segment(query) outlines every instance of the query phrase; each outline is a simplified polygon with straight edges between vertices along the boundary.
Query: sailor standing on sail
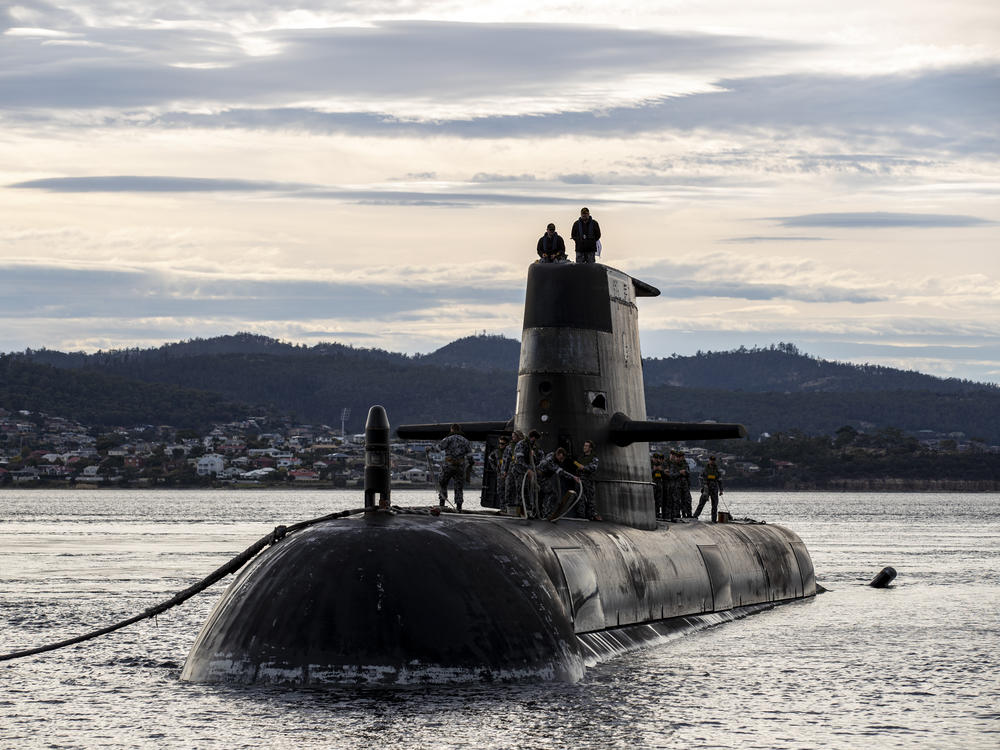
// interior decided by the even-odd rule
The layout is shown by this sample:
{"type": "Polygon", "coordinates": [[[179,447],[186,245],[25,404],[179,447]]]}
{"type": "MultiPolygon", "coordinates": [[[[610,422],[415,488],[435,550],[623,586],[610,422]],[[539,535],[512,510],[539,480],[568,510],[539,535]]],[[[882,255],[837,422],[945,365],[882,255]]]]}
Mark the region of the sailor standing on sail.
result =
{"type": "Polygon", "coordinates": [[[589,209],[585,207],[581,209],[580,217],[573,225],[571,232],[571,239],[575,241],[576,263],[594,263],[596,258],[597,244],[601,237],[601,231],[597,221],[591,218],[589,209]]]}
{"type": "Polygon", "coordinates": [[[445,465],[442,471],[439,486],[439,506],[444,508],[447,498],[447,491],[449,482],[454,481],[454,493],[456,509],[461,512],[463,502],[463,492],[468,458],[471,453],[471,446],[469,441],[462,433],[461,426],[457,424],[451,424],[450,434],[437,444],[437,450],[445,453],[445,465]]]}

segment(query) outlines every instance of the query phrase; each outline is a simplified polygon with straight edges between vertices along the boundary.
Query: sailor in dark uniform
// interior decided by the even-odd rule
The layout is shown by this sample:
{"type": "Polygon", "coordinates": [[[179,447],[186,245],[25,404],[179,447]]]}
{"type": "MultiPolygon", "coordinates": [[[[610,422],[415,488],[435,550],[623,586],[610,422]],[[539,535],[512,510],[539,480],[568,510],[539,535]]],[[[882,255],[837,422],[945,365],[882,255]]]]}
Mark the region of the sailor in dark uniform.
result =
{"type": "Polygon", "coordinates": [[[698,518],[706,503],[711,499],[711,521],[716,523],[718,510],[719,497],[723,492],[721,473],[714,456],[710,456],[708,463],[701,473],[701,496],[694,517],[698,518]]]}
{"type": "Polygon", "coordinates": [[[564,239],[555,231],[556,229],[552,222],[547,225],[546,233],[542,235],[538,241],[536,249],[539,256],[540,262],[557,262],[566,260],[566,252],[564,239]]]}
{"type": "Polygon", "coordinates": [[[583,455],[574,461],[576,473],[580,480],[583,497],[578,504],[578,516],[594,521],[602,520],[596,509],[596,483],[594,477],[599,467],[599,460],[594,450],[594,445],[592,441],[588,440],[583,443],[583,455]]]}
{"type": "Polygon", "coordinates": [[[439,506],[444,507],[447,497],[448,482],[454,482],[454,496],[456,508],[461,511],[463,503],[463,492],[466,475],[468,459],[472,451],[470,442],[462,435],[461,426],[457,424],[452,424],[449,435],[437,444],[437,450],[445,453],[445,462],[439,482],[439,506]]]}
{"type": "Polygon", "coordinates": [[[665,519],[667,510],[666,506],[665,489],[666,472],[663,465],[664,457],[662,453],[654,452],[651,458],[651,467],[655,507],[655,512],[657,519],[665,519]]]}
{"type": "Polygon", "coordinates": [[[570,474],[563,467],[566,457],[565,449],[559,446],[555,451],[548,454],[537,465],[536,470],[542,496],[540,518],[551,518],[560,508],[564,492],[570,489],[569,483],[576,485],[570,474]],[[563,481],[564,476],[569,482],[563,481]]]}
{"type": "Polygon", "coordinates": [[[520,505],[525,504],[524,510],[528,517],[537,517],[539,508],[535,507],[535,498],[531,491],[532,481],[535,477],[534,472],[537,465],[544,457],[540,449],[536,447],[536,442],[541,435],[535,430],[531,430],[528,435],[518,442],[513,451],[513,459],[509,477],[510,488],[513,499],[513,503],[508,498],[508,504],[520,505]]]}
{"type": "Polygon", "coordinates": [[[678,464],[679,471],[678,490],[678,497],[680,517],[688,518],[692,517],[692,500],[690,474],[689,467],[683,451],[677,451],[676,457],[678,464]]]}

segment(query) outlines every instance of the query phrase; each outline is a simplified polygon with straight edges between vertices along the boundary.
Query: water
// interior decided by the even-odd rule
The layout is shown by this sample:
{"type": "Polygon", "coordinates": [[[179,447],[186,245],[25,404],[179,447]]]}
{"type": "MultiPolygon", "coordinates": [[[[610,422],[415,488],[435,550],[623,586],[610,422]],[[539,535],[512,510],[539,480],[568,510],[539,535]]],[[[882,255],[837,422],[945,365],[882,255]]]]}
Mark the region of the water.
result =
{"type": "MultiPolygon", "coordinates": [[[[350,688],[315,690],[190,685],[178,680],[184,656],[228,580],[156,619],[62,651],[0,664],[0,748],[366,748],[961,748],[1000,748],[1000,495],[780,493],[728,493],[733,512],[782,523],[799,532],[813,555],[818,579],[830,593],[680,637],[598,664],[577,684],[445,686],[383,690],[350,688]],[[900,571],[893,588],[878,591],[864,585],[886,564],[900,571]]],[[[140,612],[199,579],[276,526],[360,505],[357,492],[298,491],[7,491],[0,492],[0,653],[64,639],[140,612]]],[[[431,494],[393,493],[398,504],[427,504],[431,494]]]]}

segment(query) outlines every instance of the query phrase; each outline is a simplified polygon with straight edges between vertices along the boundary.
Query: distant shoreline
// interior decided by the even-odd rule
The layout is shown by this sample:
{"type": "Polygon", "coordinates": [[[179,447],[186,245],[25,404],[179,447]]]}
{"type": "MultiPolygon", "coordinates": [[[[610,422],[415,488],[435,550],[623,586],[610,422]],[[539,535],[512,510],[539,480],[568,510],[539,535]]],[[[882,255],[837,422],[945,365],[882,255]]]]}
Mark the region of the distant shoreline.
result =
{"type": "MultiPolygon", "coordinates": [[[[886,478],[869,480],[861,479],[831,480],[823,483],[787,482],[780,485],[741,485],[730,481],[727,485],[730,492],[840,492],[928,493],[939,492],[987,494],[1000,492],[1000,481],[984,480],[923,480],[886,478]]],[[[101,485],[79,482],[72,484],[65,482],[10,483],[0,487],[0,491],[23,489],[27,490],[136,491],[194,490],[211,491],[352,491],[363,492],[363,486],[337,486],[331,483],[319,482],[297,484],[293,482],[258,484],[192,485],[131,485],[122,487],[118,484],[101,485]]],[[[401,483],[391,485],[391,490],[409,490],[436,491],[436,485],[431,483],[420,484],[401,483]]],[[[467,494],[478,496],[480,485],[466,487],[467,494]]],[[[692,488],[693,495],[697,498],[698,488],[692,488]]]]}

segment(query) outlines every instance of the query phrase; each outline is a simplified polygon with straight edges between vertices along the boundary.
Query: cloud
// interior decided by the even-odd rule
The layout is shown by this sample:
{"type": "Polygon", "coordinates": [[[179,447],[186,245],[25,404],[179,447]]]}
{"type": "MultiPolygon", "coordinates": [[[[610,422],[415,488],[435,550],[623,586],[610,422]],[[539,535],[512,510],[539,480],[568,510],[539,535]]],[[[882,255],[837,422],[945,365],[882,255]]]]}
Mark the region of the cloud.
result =
{"type": "Polygon", "coordinates": [[[748,300],[794,300],[816,303],[847,303],[858,304],[885,301],[889,299],[888,295],[873,291],[834,286],[808,286],[728,281],[717,279],[713,281],[699,282],[695,280],[690,282],[669,280],[659,287],[662,294],[671,299],[710,298],[728,298],[748,300]]]}
{"type": "Polygon", "coordinates": [[[827,241],[828,238],[812,236],[746,236],[744,237],[735,237],[719,240],[720,242],[729,243],[744,243],[748,244],[757,243],[784,242],[802,242],[827,241]]]}
{"type": "Polygon", "coordinates": [[[782,217],[774,217],[782,226],[793,227],[873,228],[955,228],[972,227],[996,224],[991,221],[972,216],[951,214],[932,214],[877,212],[848,212],[846,213],[821,213],[782,217]]]}
{"type": "Polygon", "coordinates": [[[105,176],[45,178],[17,183],[7,186],[12,188],[37,189],[62,193],[107,192],[266,192],[299,190],[308,186],[300,184],[250,180],[159,176],[114,175],[105,176]]]}
{"type": "MultiPolygon", "coordinates": [[[[548,110],[555,95],[569,92],[587,108],[607,105],[618,81],[638,75],[679,77],[697,72],[739,69],[754,61],[803,48],[803,44],[734,35],[682,34],[565,24],[455,23],[424,21],[382,21],[363,26],[281,30],[238,36],[216,30],[173,28],[93,28],[81,25],[67,30],[89,45],[42,45],[36,38],[7,35],[12,51],[2,59],[9,64],[0,82],[0,99],[10,108],[144,107],[176,102],[270,105],[308,100],[418,101],[445,95],[453,100],[504,101],[512,97],[536,99],[535,111],[548,110]]],[[[662,88],[648,87],[647,95],[662,88]]]]}
{"type": "MultiPolygon", "coordinates": [[[[65,39],[6,34],[0,56],[0,107],[8,123],[28,124],[45,114],[77,125],[89,110],[93,126],[291,128],[314,132],[393,136],[450,135],[469,138],[611,136],[707,129],[729,132],[798,131],[853,137],[858,143],[889,137],[914,153],[791,155],[799,170],[834,169],[877,175],[926,167],[926,153],[934,149],[973,154],[1000,154],[1000,67],[996,63],[925,69],[905,74],[859,75],[794,72],[766,75],[763,71],[796,70],[799,55],[821,52],[821,46],[752,36],[672,32],[552,23],[450,23],[435,21],[379,21],[344,27],[347,8],[337,25],[250,32],[228,30],[264,22],[270,10],[242,24],[191,25],[147,19],[148,27],[104,26],[63,14],[50,20],[65,39]]],[[[54,9],[38,10],[41,25],[54,9]]],[[[311,22],[320,23],[324,16],[317,8],[311,22]]]]}
{"type": "MultiPolygon", "coordinates": [[[[756,131],[823,134],[860,144],[875,140],[918,153],[1000,154],[1000,140],[994,124],[1000,119],[1000,66],[972,66],[944,71],[936,70],[904,75],[862,76],[802,74],[711,80],[711,90],[675,97],[649,98],[637,103],[602,106],[579,101],[577,107],[510,115],[494,112],[426,118],[398,117],[386,112],[325,112],[305,107],[225,108],[210,115],[170,111],[155,118],[156,125],[182,127],[297,128],[312,132],[400,136],[449,135],[466,138],[595,136],[606,137],[706,129],[738,134],[756,131]]],[[[875,173],[916,169],[922,160],[907,156],[842,158],[793,155],[795,170],[814,171],[821,168],[875,173]]]]}
{"type": "Polygon", "coordinates": [[[898,286],[892,289],[869,280],[861,275],[852,275],[819,266],[809,260],[750,257],[734,252],[719,252],[694,260],[656,261],[635,269],[637,276],[659,288],[663,298],[671,301],[724,298],[754,302],[773,301],[864,304],[887,301],[900,291],[898,286]],[[714,269],[706,276],[705,268],[714,269]]]}
{"type": "Polygon", "coordinates": [[[426,277],[411,277],[402,272],[390,274],[368,273],[358,279],[324,281],[290,278],[250,278],[219,274],[195,274],[139,268],[116,270],[101,268],[71,268],[51,266],[11,265],[0,278],[0,318],[49,318],[54,319],[200,317],[241,319],[247,321],[340,318],[352,319],[360,314],[373,320],[404,314],[415,314],[449,305],[495,305],[520,302],[523,298],[521,286],[496,281],[475,283],[468,268],[463,275],[464,283],[457,283],[457,278],[444,276],[435,281],[426,277]]]}
{"type": "MultiPolygon", "coordinates": [[[[445,206],[460,207],[491,205],[572,205],[584,201],[583,197],[518,191],[502,192],[440,190],[430,183],[425,189],[404,191],[378,188],[358,189],[256,180],[152,176],[117,175],[105,176],[46,178],[11,184],[9,188],[42,190],[59,193],[83,193],[94,192],[113,193],[264,192],[297,199],[337,200],[343,202],[372,205],[445,206]]],[[[603,200],[607,204],[641,204],[649,201],[620,197],[603,200]]],[[[485,184],[503,180],[479,180],[485,184]]]]}

